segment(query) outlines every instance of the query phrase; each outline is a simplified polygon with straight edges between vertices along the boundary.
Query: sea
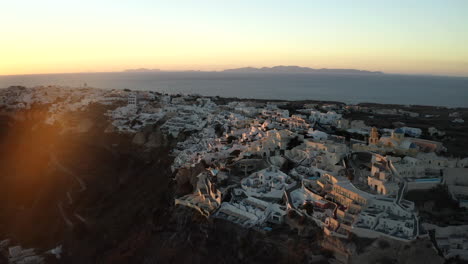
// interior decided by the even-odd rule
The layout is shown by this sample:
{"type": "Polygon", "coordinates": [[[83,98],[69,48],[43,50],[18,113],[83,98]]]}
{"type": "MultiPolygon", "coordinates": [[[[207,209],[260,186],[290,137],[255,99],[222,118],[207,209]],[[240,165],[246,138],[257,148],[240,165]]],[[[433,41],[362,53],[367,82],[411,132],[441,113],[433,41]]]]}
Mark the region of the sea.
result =
{"type": "Polygon", "coordinates": [[[148,90],[174,94],[197,94],[211,96],[263,99],[338,101],[348,103],[369,103],[440,106],[451,107],[468,107],[468,77],[423,76],[409,75],[374,74],[335,74],[301,73],[237,73],[215,72],[116,72],[114,73],[85,73],[63,74],[19,75],[0,76],[0,89],[15,85],[30,87],[42,85],[56,85],[74,87],[82,87],[86,85],[90,87],[108,89],[123,89],[148,90]]]}

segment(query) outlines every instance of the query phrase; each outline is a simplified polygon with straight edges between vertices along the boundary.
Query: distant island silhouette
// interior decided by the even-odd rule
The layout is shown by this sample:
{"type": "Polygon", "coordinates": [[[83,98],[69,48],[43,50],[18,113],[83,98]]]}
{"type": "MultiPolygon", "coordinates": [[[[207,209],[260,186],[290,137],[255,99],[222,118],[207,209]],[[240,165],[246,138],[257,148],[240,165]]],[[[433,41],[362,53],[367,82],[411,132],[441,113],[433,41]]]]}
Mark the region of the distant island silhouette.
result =
{"type": "Polygon", "coordinates": [[[151,69],[143,68],[140,68],[136,69],[127,69],[123,71],[126,72],[136,72],[134,73],[139,72],[159,72],[162,70],[158,69],[151,69]]]}
{"type": "Polygon", "coordinates": [[[307,67],[295,66],[281,66],[265,67],[258,68],[254,67],[245,67],[215,71],[191,70],[171,71],[156,69],[139,68],[137,69],[127,69],[122,72],[131,73],[140,73],[163,72],[212,72],[235,73],[325,73],[348,74],[385,74],[380,71],[371,71],[352,69],[329,69],[325,68],[317,69],[307,67]]]}
{"type": "Polygon", "coordinates": [[[351,74],[383,74],[383,72],[377,71],[371,71],[352,69],[326,69],[328,68],[316,69],[307,67],[293,66],[276,66],[272,67],[261,67],[263,68],[248,67],[229,69],[224,70],[223,72],[249,73],[330,73],[351,74]]]}

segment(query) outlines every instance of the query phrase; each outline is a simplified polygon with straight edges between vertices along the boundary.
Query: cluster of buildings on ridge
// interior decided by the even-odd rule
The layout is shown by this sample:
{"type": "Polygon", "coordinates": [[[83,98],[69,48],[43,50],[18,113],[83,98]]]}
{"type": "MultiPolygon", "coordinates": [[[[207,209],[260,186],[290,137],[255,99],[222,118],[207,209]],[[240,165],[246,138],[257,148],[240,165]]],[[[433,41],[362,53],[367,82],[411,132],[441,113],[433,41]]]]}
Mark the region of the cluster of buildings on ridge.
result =
{"type": "MultiPolygon", "coordinates": [[[[175,138],[185,135],[173,151],[175,157],[172,168],[175,172],[183,168],[190,169],[202,164],[206,169],[198,175],[193,192],[175,199],[176,204],[193,208],[205,216],[225,219],[246,227],[269,231],[276,224],[284,223],[292,213],[316,223],[327,235],[347,240],[351,234],[364,237],[376,238],[382,236],[402,241],[411,241],[427,235],[420,219],[414,203],[404,198],[407,191],[429,189],[444,183],[453,197],[463,207],[468,207],[468,158],[460,159],[448,158],[437,154],[446,150],[440,142],[420,138],[421,128],[403,127],[393,129],[369,127],[361,120],[349,120],[342,117],[345,111],[372,111],[358,106],[305,104],[292,115],[284,106],[285,102],[267,103],[252,101],[234,101],[224,104],[215,104],[216,98],[193,95],[168,95],[144,91],[104,90],[84,88],[80,89],[69,89],[58,87],[17,88],[13,87],[0,92],[4,107],[14,110],[29,107],[33,104],[51,104],[49,123],[60,122],[60,116],[68,111],[80,110],[92,103],[118,106],[107,113],[116,132],[134,133],[149,125],[159,124],[162,131],[175,138]],[[336,135],[335,131],[368,136],[367,141],[348,139],[336,135]],[[5,104],[5,93],[8,100],[5,104]]],[[[379,114],[398,114],[412,116],[419,114],[405,111],[389,111],[380,110],[379,114]]],[[[445,237],[441,240],[447,253],[452,245],[452,240],[445,237]]],[[[456,249],[468,250],[468,244],[455,239],[456,249]]],[[[445,133],[432,127],[426,132],[441,135],[445,133]]]]}
{"type": "Polygon", "coordinates": [[[281,103],[231,102],[224,105],[211,105],[206,111],[206,126],[193,134],[173,152],[176,156],[173,169],[196,167],[201,162],[207,169],[201,173],[194,192],[177,198],[174,203],[194,208],[206,216],[225,219],[246,227],[269,230],[276,224],[284,222],[291,212],[314,221],[328,235],[346,239],[352,234],[374,238],[382,236],[403,241],[411,241],[427,235],[421,223],[414,203],[403,198],[409,190],[427,190],[444,183],[462,208],[467,206],[468,184],[453,179],[467,173],[468,159],[452,159],[437,154],[446,150],[440,142],[418,138],[421,134],[421,129],[406,127],[394,129],[381,129],[366,127],[363,121],[344,119],[338,111],[324,110],[314,106],[309,109],[299,109],[297,114],[290,115],[281,103]],[[369,136],[367,142],[355,140],[350,143],[330,132],[330,127],[346,130],[366,132],[369,136]]]}

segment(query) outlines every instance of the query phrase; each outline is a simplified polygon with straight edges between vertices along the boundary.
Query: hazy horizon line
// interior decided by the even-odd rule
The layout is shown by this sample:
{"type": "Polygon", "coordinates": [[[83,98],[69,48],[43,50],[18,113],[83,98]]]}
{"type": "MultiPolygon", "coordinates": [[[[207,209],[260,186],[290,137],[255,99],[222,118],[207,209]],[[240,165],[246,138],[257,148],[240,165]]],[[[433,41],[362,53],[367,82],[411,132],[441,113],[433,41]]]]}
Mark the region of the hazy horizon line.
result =
{"type": "MultiPolygon", "coordinates": [[[[0,74],[0,77],[13,76],[43,75],[66,74],[88,74],[111,73],[126,73],[130,74],[147,73],[185,73],[189,72],[200,73],[227,73],[232,74],[241,73],[248,74],[249,72],[231,72],[225,70],[248,68],[254,68],[258,69],[265,68],[271,68],[279,66],[285,66],[302,67],[317,70],[321,70],[325,69],[330,70],[354,70],[363,71],[362,75],[365,75],[375,73],[385,75],[421,76],[424,76],[462,78],[468,78],[468,75],[449,75],[445,74],[423,73],[395,73],[376,70],[364,70],[352,68],[313,68],[305,66],[291,65],[278,65],[270,67],[264,66],[258,67],[250,66],[246,66],[216,70],[208,70],[194,69],[178,70],[151,68],[132,68],[115,71],[88,71],[66,72],[31,73],[11,74],[0,74]],[[141,70],[141,72],[131,70],[141,70]]],[[[360,75],[360,73],[338,73],[302,72],[251,72],[250,73],[280,74],[327,74],[360,75]]]]}

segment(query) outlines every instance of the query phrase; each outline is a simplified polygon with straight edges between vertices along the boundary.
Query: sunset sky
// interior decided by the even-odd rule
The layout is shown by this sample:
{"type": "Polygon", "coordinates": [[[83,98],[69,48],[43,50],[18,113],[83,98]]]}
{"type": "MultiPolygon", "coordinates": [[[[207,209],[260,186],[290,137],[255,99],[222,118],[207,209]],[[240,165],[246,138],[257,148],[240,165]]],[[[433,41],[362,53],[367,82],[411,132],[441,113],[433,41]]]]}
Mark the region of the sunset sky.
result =
{"type": "Polygon", "coordinates": [[[246,0],[174,0],[166,1],[144,0],[0,0],[0,75],[15,74],[104,71],[118,71],[130,68],[157,68],[165,70],[186,70],[190,69],[211,70],[249,66],[297,65],[318,68],[350,68],[408,74],[428,74],[468,76],[468,0],[361,0],[357,1],[345,0],[290,0],[286,1],[246,0]]]}

